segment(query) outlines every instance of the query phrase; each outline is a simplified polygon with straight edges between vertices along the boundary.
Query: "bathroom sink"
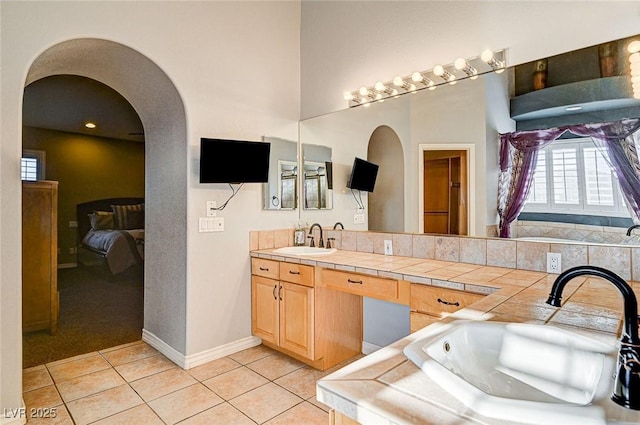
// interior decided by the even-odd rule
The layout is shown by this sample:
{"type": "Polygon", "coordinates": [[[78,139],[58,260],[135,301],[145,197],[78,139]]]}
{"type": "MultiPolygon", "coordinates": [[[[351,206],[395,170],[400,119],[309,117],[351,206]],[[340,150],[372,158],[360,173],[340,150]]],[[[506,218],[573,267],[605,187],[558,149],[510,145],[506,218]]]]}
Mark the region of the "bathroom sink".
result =
{"type": "Polygon", "coordinates": [[[292,255],[309,256],[328,255],[337,251],[334,247],[329,249],[316,247],[302,246],[293,246],[291,247],[287,247],[279,248],[273,251],[273,253],[277,254],[292,255]]]}
{"type": "Polygon", "coordinates": [[[455,321],[436,334],[415,341],[404,349],[405,355],[427,375],[466,406],[484,416],[532,424],[560,423],[565,425],[606,424],[604,409],[597,403],[610,397],[616,360],[616,347],[550,326],[513,323],[471,321],[455,321]]]}

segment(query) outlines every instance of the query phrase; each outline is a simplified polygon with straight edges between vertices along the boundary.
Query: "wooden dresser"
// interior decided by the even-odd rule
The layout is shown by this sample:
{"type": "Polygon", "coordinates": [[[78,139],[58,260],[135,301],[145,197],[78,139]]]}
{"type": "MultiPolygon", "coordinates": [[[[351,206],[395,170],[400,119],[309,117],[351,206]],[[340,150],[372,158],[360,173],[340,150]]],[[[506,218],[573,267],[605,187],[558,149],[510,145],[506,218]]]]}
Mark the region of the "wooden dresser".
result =
{"type": "Polygon", "coordinates": [[[22,192],[22,304],[23,332],[29,332],[39,330],[48,329],[52,335],[56,333],[59,305],[59,298],[57,286],[57,230],[58,182],[50,181],[24,181],[22,192]]]}

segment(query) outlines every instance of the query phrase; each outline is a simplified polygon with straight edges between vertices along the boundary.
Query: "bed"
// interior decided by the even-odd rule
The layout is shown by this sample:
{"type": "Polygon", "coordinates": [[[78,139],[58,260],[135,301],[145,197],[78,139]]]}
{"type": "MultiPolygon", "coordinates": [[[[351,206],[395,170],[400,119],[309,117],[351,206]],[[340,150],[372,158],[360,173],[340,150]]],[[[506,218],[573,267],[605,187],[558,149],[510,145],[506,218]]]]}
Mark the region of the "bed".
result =
{"type": "Polygon", "coordinates": [[[106,268],[111,275],[115,276],[133,269],[142,271],[144,256],[144,198],[106,198],[79,204],[75,207],[78,225],[78,263],[82,266],[100,266],[106,268]]]}

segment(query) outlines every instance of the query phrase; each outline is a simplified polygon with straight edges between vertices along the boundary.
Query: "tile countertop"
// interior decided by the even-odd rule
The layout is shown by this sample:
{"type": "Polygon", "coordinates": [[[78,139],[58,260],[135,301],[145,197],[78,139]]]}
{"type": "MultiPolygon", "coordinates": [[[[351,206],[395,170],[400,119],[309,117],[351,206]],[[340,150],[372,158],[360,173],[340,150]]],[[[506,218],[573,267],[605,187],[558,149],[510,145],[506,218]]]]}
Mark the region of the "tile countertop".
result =
{"type": "MultiPolygon", "coordinates": [[[[405,425],[416,424],[458,425],[479,423],[489,425],[516,424],[484,417],[468,409],[423,373],[403,355],[402,349],[411,342],[438,331],[454,319],[487,320],[541,324],[558,327],[615,345],[620,331],[623,303],[618,291],[610,283],[596,277],[578,277],[569,282],[563,292],[563,306],[555,309],[545,303],[556,275],[538,272],[435,260],[346,251],[320,256],[303,256],[274,254],[272,249],[251,251],[251,256],[407,280],[414,283],[458,289],[488,295],[479,301],[445,318],[359,360],[319,381],[317,387],[318,399],[343,414],[363,424],[405,425]],[[420,396],[413,393],[415,388],[421,388],[420,396]]],[[[640,424],[640,412],[622,408],[609,401],[606,405],[607,417],[615,417],[615,423],[640,424]]],[[[635,292],[640,293],[640,282],[629,282],[635,292]]]]}

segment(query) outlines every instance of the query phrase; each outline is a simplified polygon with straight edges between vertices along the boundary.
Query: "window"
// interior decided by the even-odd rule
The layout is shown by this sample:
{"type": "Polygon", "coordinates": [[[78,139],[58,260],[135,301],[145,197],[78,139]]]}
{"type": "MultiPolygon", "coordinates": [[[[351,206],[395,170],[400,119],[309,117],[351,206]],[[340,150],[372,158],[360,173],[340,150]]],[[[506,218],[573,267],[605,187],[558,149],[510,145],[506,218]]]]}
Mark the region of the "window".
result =
{"type": "Polygon", "coordinates": [[[25,180],[32,181],[44,179],[45,153],[44,151],[27,150],[23,150],[21,161],[21,180],[25,180]]]}
{"type": "Polygon", "coordinates": [[[629,215],[624,203],[623,197],[616,179],[607,161],[606,154],[595,147],[590,138],[554,142],[539,152],[531,189],[526,202],[525,211],[534,212],[547,212],[619,216],[628,217],[629,215]]]}

